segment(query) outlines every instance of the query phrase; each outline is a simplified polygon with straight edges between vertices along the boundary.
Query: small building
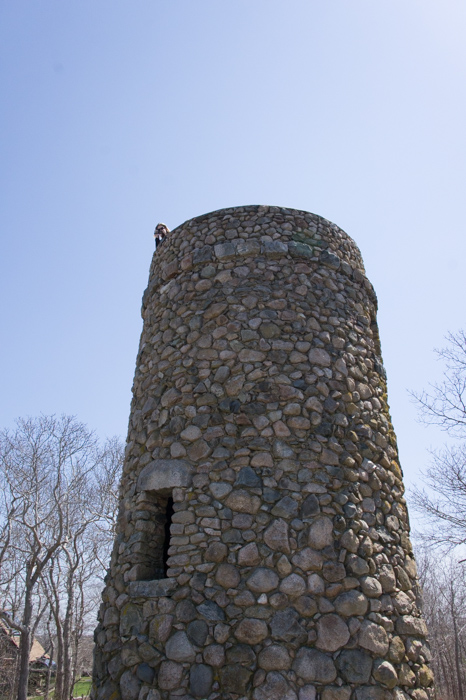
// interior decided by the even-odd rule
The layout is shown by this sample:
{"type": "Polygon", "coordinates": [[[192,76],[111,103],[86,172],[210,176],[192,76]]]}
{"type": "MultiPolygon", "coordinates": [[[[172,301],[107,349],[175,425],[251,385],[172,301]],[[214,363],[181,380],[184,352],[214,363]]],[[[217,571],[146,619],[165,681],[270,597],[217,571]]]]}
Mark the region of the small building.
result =
{"type": "MultiPolygon", "coordinates": [[[[18,633],[10,628],[3,620],[0,620],[0,697],[8,697],[15,683],[15,678],[19,659],[20,637],[18,633]]],[[[29,657],[30,674],[29,681],[29,692],[34,691],[44,685],[50,659],[44,648],[36,638],[34,638],[29,657]]]]}

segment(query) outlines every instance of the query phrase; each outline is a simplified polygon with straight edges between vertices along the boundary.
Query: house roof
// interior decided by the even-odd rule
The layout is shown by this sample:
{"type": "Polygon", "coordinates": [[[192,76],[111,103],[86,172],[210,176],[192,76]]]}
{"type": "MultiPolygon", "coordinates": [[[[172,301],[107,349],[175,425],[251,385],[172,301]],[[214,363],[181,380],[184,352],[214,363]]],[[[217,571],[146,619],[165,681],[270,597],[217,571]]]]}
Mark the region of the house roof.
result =
{"type": "MultiPolygon", "coordinates": [[[[43,657],[48,658],[48,656],[45,652],[44,648],[35,637],[33,640],[29,657],[29,662],[32,663],[37,661],[43,657]]],[[[5,621],[0,620],[0,634],[2,633],[6,635],[14,645],[15,647],[19,648],[20,642],[20,636],[14,631],[9,628],[5,621]]]]}

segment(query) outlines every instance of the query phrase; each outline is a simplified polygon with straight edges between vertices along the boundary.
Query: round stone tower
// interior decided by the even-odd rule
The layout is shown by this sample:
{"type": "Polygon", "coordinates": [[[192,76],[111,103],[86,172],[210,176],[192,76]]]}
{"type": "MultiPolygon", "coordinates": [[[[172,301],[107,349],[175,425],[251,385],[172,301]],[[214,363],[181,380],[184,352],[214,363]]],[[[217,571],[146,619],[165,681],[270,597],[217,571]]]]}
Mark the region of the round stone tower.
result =
{"type": "Polygon", "coordinates": [[[434,697],[426,642],[395,435],[391,424],[376,319],[376,297],[356,245],[339,227],[314,214],[277,207],[249,206],[223,210],[192,219],[174,230],[154,255],[142,310],[144,322],[135,376],[117,535],[96,633],[94,699],[106,700],[427,700],[434,697]]]}

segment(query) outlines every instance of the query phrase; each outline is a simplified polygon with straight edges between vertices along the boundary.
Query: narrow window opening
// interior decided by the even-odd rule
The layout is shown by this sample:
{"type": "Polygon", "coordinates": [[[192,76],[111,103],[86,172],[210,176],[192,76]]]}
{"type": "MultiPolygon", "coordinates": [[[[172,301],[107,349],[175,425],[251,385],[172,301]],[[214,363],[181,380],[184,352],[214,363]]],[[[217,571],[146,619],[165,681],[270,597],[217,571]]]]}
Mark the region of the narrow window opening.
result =
{"type": "Polygon", "coordinates": [[[172,521],[172,517],[174,512],[173,505],[173,498],[169,497],[166,503],[165,516],[164,535],[163,552],[162,556],[163,570],[163,577],[166,578],[168,569],[168,553],[170,545],[170,529],[172,521]]]}
{"type": "Polygon", "coordinates": [[[140,503],[139,520],[137,524],[137,529],[140,533],[137,545],[137,549],[132,555],[136,562],[135,580],[155,580],[167,578],[170,541],[170,532],[174,509],[174,504],[171,491],[165,490],[164,492],[156,491],[146,492],[146,500],[140,503]]]}

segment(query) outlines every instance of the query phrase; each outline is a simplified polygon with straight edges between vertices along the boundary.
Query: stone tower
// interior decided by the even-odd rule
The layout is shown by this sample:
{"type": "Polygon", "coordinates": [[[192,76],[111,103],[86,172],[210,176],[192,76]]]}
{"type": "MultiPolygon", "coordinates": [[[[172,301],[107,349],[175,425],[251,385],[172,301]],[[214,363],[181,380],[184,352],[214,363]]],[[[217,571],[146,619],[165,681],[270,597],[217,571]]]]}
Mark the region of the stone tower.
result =
{"type": "Polygon", "coordinates": [[[339,227],[313,214],[277,207],[249,206],[228,209],[197,217],[176,228],[154,255],[142,310],[144,325],[138,354],[121,493],[118,531],[97,628],[94,698],[102,700],[427,700],[434,697],[426,642],[395,435],[391,424],[376,319],[376,297],[356,245],[339,227]]]}

